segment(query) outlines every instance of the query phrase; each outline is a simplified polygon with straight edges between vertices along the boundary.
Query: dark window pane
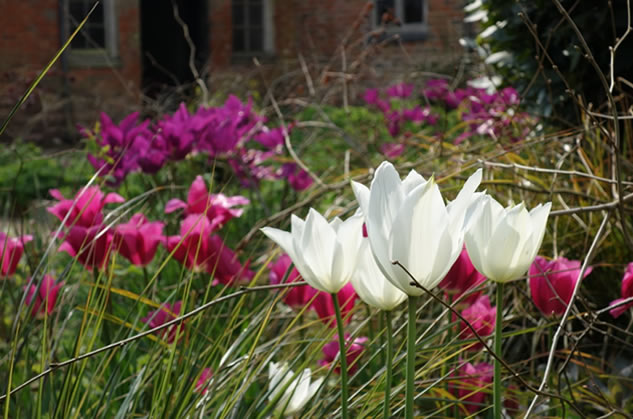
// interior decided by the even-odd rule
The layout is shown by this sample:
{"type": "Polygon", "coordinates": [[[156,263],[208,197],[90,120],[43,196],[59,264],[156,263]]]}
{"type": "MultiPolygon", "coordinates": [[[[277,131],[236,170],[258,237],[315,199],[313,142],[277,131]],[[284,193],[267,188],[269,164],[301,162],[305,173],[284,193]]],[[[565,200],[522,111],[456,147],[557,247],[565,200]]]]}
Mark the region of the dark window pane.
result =
{"type": "Polygon", "coordinates": [[[392,21],[396,15],[395,4],[395,0],[376,0],[376,24],[388,23],[392,21]]]}
{"type": "Polygon", "coordinates": [[[233,34],[233,50],[237,52],[241,52],[245,51],[245,44],[244,29],[234,29],[233,34]]]}
{"type": "MultiPolygon", "coordinates": [[[[104,23],[104,15],[102,3],[98,3],[100,4],[98,5],[90,16],[88,23],[91,22],[102,24],[104,23]]],[[[83,19],[89,10],[88,8],[85,15],[81,17],[83,19]]]]}
{"type": "Polygon", "coordinates": [[[260,4],[253,4],[249,5],[249,24],[252,25],[261,25],[262,23],[262,5],[260,4]]]}
{"type": "Polygon", "coordinates": [[[263,50],[263,31],[261,27],[251,27],[249,35],[249,42],[250,40],[249,50],[255,52],[263,50]]]}
{"type": "Polygon", "coordinates": [[[244,20],[244,5],[240,2],[233,2],[232,10],[233,20],[233,24],[236,25],[241,25],[245,23],[244,20]]]}
{"type": "Polygon", "coordinates": [[[403,0],[404,4],[404,23],[422,23],[424,18],[423,13],[423,0],[403,0]]]}
{"type": "Polygon", "coordinates": [[[84,30],[87,34],[89,38],[88,45],[89,48],[105,48],[105,34],[104,27],[100,25],[95,25],[87,28],[84,27],[84,30]]]}
{"type": "Polygon", "coordinates": [[[79,22],[84,18],[86,14],[84,10],[84,5],[83,1],[70,1],[69,6],[69,13],[71,17],[71,21],[74,20],[78,22],[79,22]]]}
{"type": "MultiPolygon", "coordinates": [[[[85,23],[80,32],[72,41],[71,48],[76,49],[86,49],[105,48],[105,19],[103,6],[99,4],[90,16],[89,20],[85,23]]],[[[68,5],[69,17],[69,35],[78,27],[80,23],[87,15],[94,3],[92,0],[70,0],[68,5]]]]}

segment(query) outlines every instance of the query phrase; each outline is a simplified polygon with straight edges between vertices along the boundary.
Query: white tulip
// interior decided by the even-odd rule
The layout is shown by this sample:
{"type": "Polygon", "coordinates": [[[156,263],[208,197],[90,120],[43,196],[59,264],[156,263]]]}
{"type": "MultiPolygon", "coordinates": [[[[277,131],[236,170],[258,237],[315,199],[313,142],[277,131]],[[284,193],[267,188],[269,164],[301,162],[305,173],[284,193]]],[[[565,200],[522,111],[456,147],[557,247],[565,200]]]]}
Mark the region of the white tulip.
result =
{"type": "Polygon", "coordinates": [[[323,216],[311,208],[305,222],[295,215],[291,215],[291,232],[269,227],[262,228],[263,233],[278,244],[290,257],[300,274],[307,283],[318,290],[329,293],[336,293],[349,282],[355,267],[362,235],[362,227],[363,219],[359,216],[352,216],[343,222],[338,217],[328,224],[323,216]]]}
{"type": "Polygon", "coordinates": [[[323,381],[323,377],[311,382],[311,371],[308,367],[295,377],[293,371],[289,369],[287,363],[282,364],[271,362],[269,365],[269,400],[273,400],[277,397],[279,392],[284,391],[276,405],[275,413],[279,415],[293,415],[300,412],[315,394],[323,381]]]}
{"type": "Polygon", "coordinates": [[[387,162],[383,162],[376,171],[370,189],[356,182],[352,182],[353,189],[365,218],[371,249],[378,266],[391,283],[410,296],[422,295],[423,291],[419,288],[411,285],[412,280],[402,267],[392,264],[397,261],[425,288],[431,289],[439,284],[459,255],[463,246],[463,237],[466,212],[472,203],[474,193],[482,178],[481,169],[477,170],[467,181],[455,200],[446,206],[437,185],[433,179],[426,180],[413,169],[402,182],[394,166],[387,162]]]}
{"type": "Polygon", "coordinates": [[[472,217],[469,228],[465,234],[465,240],[468,253],[475,268],[492,281],[505,282],[516,279],[524,275],[535,258],[543,240],[547,220],[551,207],[551,203],[540,204],[528,213],[523,203],[505,208],[490,196],[484,195],[479,197],[476,210],[472,217]]]}
{"type": "Polygon", "coordinates": [[[356,292],[362,301],[371,306],[386,311],[390,311],[407,299],[407,295],[401,291],[387,280],[378,266],[371,251],[368,239],[363,239],[359,252],[358,262],[354,274],[352,275],[351,282],[356,292]]]}

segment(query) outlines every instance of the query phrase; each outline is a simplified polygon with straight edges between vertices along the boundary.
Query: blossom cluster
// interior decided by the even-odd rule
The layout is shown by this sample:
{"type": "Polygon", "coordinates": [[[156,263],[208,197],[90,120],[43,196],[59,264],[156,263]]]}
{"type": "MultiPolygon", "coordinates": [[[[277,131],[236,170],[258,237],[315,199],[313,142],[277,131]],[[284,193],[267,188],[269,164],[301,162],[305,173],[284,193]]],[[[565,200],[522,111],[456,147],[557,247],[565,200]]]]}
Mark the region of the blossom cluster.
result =
{"type": "Polygon", "coordinates": [[[312,184],[312,180],[305,171],[293,163],[285,163],[278,167],[275,163],[284,152],[284,136],[290,134],[291,126],[272,128],[266,125],[266,118],[256,113],[250,100],[244,103],[231,94],[222,106],[199,108],[192,114],[182,103],[176,112],[166,115],[155,123],[145,120],[139,122],[139,112],[133,112],[116,125],[106,113],[101,114],[99,124],[92,130],[80,128],[81,136],[94,140],[99,148],[97,153],[88,155],[88,160],[101,176],[109,176],[111,185],[119,185],[131,172],[140,171],[154,175],[169,162],[179,161],[191,154],[206,153],[210,159],[221,157],[227,160],[244,187],[256,187],[261,180],[286,179],[295,190],[304,190],[312,184]]]}

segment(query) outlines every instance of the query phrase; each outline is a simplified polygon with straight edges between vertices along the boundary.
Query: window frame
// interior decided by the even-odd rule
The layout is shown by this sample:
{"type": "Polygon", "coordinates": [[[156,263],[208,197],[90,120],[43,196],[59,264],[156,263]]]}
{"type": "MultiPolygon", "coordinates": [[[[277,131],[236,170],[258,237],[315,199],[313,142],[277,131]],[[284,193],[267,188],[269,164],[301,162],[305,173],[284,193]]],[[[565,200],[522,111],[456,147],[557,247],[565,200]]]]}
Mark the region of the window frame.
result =
{"type": "MultiPolygon", "coordinates": [[[[262,57],[262,58],[274,56],[274,27],[273,23],[274,11],[274,2],[271,0],[262,0],[262,21],[261,23],[263,36],[262,49],[258,51],[235,51],[233,40],[233,31],[235,30],[233,18],[233,15],[231,14],[231,32],[232,30],[231,52],[233,61],[241,61],[246,59],[250,61],[251,57],[262,57]]],[[[232,14],[232,10],[233,0],[231,0],[231,12],[232,14]]],[[[249,21],[247,25],[246,22],[243,26],[250,25],[249,21]]]]}
{"type": "Polygon", "coordinates": [[[423,17],[423,21],[419,23],[404,23],[404,0],[394,0],[395,6],[395,17],[401,22],[401,26],[384,26],[378,22],[379,18],[378,13],[377,0],[374,3],[372,18],[373,28],[384,28],[386,36],[399,35],[403,41],[418,41],[427,39],[429,34],[428,15],[428,0],[417,0],[422,2],[423,17]]]}
{"type": "MultiPolygon", "coordinates": [[[[101,0],[100,3],[103,8],[103,16],[104,38],[105,47],[83,48],[80,49],[72,48],[72,44],[68,46],[67,51],[68,62],[71,67],[111,67],[120,65],[118,43],[118,25],[115,4],[115,0],[101,0]]],[[[67,40],[72,33],[71,28],[73,23],[70,15],[70,0],[63,0],[63,15],[62,20],[64,40],[67,40]]],[[[82,36],[81,30],[76,36],[82,36]]]]}

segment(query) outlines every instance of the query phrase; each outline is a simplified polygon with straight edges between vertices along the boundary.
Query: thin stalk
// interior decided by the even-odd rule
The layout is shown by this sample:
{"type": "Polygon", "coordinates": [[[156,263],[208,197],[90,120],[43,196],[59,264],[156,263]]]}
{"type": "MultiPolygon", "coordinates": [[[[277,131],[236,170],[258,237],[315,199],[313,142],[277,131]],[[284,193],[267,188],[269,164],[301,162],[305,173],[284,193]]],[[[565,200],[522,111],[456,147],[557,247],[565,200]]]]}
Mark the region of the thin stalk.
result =
{"type": "Polygon", "coordinates": [[[384,311],[384,321],[386,325],[387,343],[387,350],[385,363],[386,365],[386,371],[385,394],[383,414],[383,419],[388,419],[391,417],[390,412],[392,373],[393,344],[393,342],[391,311],[384,311]]]}
{"type": "Polygon", "coordinates": [[[406,419],[413,419],[414,378],[415,374],[415,353],[416,331],[416,309],[417,297],[409,296],[408,303],[408,316],[407,339],[406,375],[406,393],[405,416],[406,419]]]}
{"type": "Polygon", "coordinates": [[[498,357],[502,356],[501,350],[502,346],[502,331],[503,283],[497,283],[496,294],[496,318],[495,329],[494,350],[496,356],[494,362],[494,385],[493,389],[494,401],[494,419],[502,419],[502,414],[501,393],[502,389],[501,382],[501,364],[498,357]]]}
{"type": "Polygon", "coordinates": [[[336,315],[339,343],[340,374],[341,378],[341,385],[342,389],[341,394],[341,403],[342,419],[348,419],[348,405],[347,407],[348,400],[347,377],[347,369],[346,350],[343,323],[340,307],[336,293],[331,294],[336,315]]]}

